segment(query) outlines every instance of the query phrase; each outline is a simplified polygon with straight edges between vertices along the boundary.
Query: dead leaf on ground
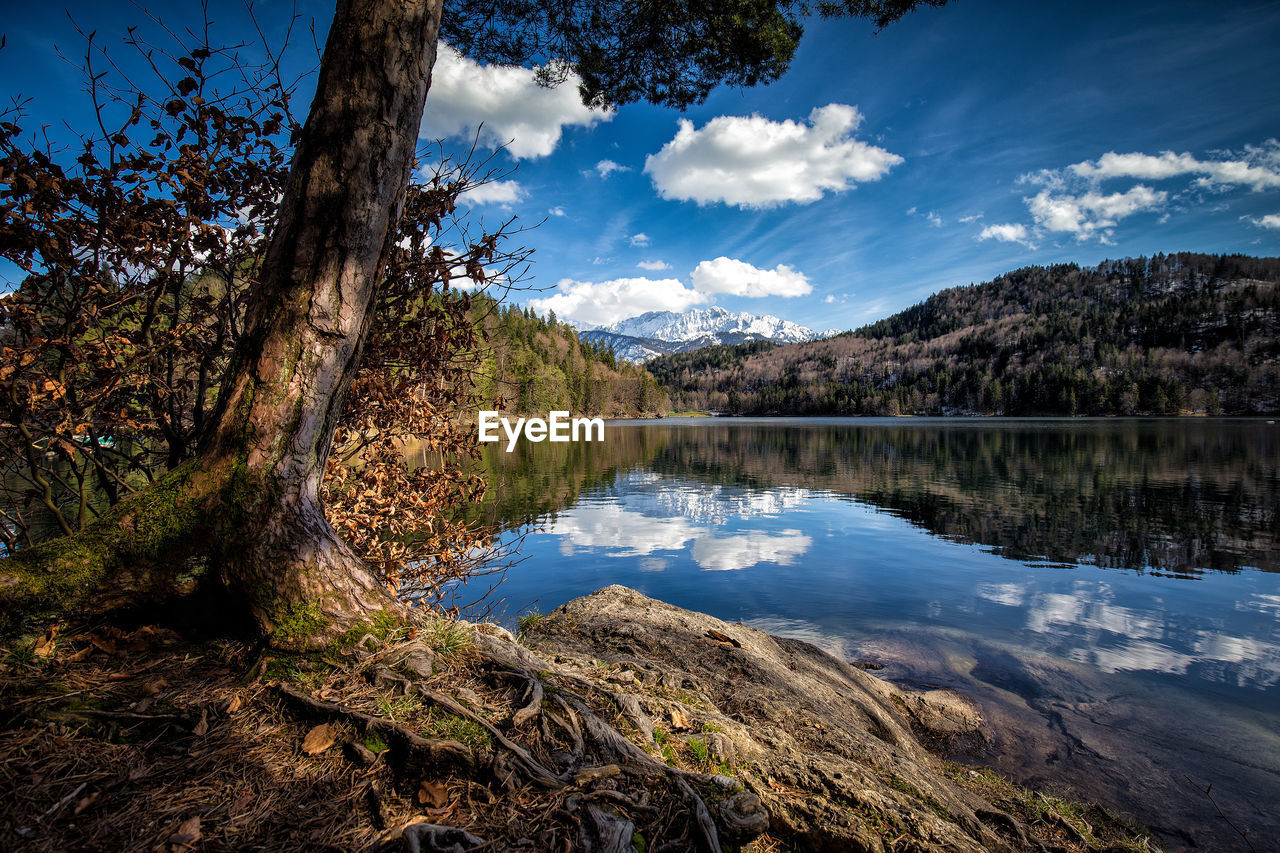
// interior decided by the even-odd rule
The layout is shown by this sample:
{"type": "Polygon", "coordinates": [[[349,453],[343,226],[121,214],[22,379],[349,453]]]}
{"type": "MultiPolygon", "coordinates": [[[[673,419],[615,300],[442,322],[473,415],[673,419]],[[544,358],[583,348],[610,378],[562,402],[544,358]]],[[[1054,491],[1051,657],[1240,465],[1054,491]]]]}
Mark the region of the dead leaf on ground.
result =
{"type": "Polygon", "coordinates": [[[117,650],[114,640],[97,637],[93,637],[91,640],[92,645],[105,654],[113,656],[116,654],[117,650]]]}
{"type": "Polygon", "coordinates": [[[181,824],[176,832],[168,838],[168,842],[175,853],[191,849],[202,838],[200,817],[192,817],[181,824]]]}
{"type": "Polygon", "coordinates": [[[228,703],[225,712],[228,714],[233,714],[239,710],[243,705],[243,698],[238,694],[234,694],[228,703]]]}
{"type": "Polygon", "coordinates": [[[199,737],[203,737],[208,731],[207,708],[201,708],[201,717],[197,724],[192,729],[193,734],[199,737]]]}
{"type": "Polygon", "coordinates": [[[673,730],[685,730],[693,728],[686,715],[679,708],[671,708],[670,715],[673,730]]]}
{"type": "Polygon", "coordinates": [[[156,696],[165,688],[169,685],[167,681],[164,677],[159,677],[150,681],[143,685],[141,692],[144,697],[156,696]]]}
{"type": "Polygon", "coordinates": [[[311,729],[304,738],[302,745],[303,752],[309,755],[314,755],[329,749],[335,742],[336,736],[332,727],[327,724],[321,724],[311,729]]]}
{"type": "Polygon", "coordinates": [[[44,636],[37,641],[34,648],[34,653],[37,658],[46,659],[53,657],[56,650],[56,637],[61,627],[56,625],[51,627],[45,632],[44,636]]]}
{"type": "Polygon", "coordinates": [[[68,661],[73,662],[80,662],[86,659],[95,651],[95,647],[92,645],[88,645],[68,657],[68,661]]]}
{"type": "Polygon", "coordinates": [[[239,795],[232,803],[229,808],[230,815],[234,817],[246,810],[255,798],[253,794],[247,792],[239,795]]]}
{"type": "Polygon", "coordinates": [[[449,801],[448,791],[443,783],[436,781],[422,781],[417,794],[418,803],[436,809],[443,808],[449,801]]]}
{"type": "Polygon", "coordinates": [[[100,792],[94,792],[77,801],[73,814],[78,815],[94,803],[100,796],[100,792]]]}
{"type": "Polygon", "coordinates": [[[741,643],[737,640],[726,634],[715,629],[708,629],[705,635],[722,643],[728,643],[737,648],[741,648],[741,643]]]}

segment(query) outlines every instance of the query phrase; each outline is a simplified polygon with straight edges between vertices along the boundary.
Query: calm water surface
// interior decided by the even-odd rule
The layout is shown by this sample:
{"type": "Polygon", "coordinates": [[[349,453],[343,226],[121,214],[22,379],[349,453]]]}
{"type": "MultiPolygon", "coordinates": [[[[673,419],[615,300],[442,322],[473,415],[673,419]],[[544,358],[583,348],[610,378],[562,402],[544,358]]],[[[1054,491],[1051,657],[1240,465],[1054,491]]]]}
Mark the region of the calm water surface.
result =
{"type": "Polygon", "coordinates": [[[522,541],[520,562],[500,587],[509,620],[527,608],[545,611],[606,584],[620,583],[678,605],[811,641],[846,659],[884,665],[878,674],[906,684],[954,686],[981,700],[997,735],[980,760],[1028,783],[1073,791],[1137,815],[1172,849],[1249,849],[1215,809],[1204,788],[1259,851],[1280,847],[1280,427],[1260,421],[966,421],[837,419],[690,419],[609,423],[604,444],[521,444],[513,454],[495,452],[488,458],[493,493],[482,513],[522,541]]]}

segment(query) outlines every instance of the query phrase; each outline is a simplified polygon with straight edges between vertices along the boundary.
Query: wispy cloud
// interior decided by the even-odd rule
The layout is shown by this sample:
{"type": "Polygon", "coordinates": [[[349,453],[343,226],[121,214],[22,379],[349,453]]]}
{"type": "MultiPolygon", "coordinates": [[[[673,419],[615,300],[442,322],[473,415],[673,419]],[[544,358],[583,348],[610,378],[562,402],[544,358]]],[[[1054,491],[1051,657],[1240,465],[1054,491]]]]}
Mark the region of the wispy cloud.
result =
{"type": "Polygon", "coordinates": [[[1205,186],[1222,185],[1243,186],[1255,191],[1280,188],[1280,141],[1273,139],[1261,146],[1248,146],[1241,155],[1225,155],[1215,159],[1200,159],[1188,153],[1176,154],[1168,150],[1157,155],[1108,152],[1096,160],[1077,163],[1068,167],[1076,176],[1089,180],[1101,180],[1121,178],[1156,181],[1191,175],[1199,176],[1199,182],[1205,186]]]}
{"type": "Polygon", "coordinates": [[[612,160],[606,159],[602,159],[595,165],[594,170],[602,179],[606,179],[615,172],[626,172],[630,171],[630,167],[624,166],[612,160]]]}
{"type": "Polygon", "coordinates": [[[1270,214],[1260,217],[1240,217],[1244,220],[1249,222],[1258,227],[1273,230],[1280,230],[1280,214],[1270,214]]]}

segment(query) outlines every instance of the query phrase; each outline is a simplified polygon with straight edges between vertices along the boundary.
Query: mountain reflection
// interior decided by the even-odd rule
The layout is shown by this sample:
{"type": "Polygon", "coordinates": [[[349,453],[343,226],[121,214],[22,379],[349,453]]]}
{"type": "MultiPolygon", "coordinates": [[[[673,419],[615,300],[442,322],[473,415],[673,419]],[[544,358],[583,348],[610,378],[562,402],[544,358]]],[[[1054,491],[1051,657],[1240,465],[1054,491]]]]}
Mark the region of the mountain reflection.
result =
{"type": "MultiPolygon", "coordinates": [[[[1280,570],[1277,550],[1280,429],[1258,421],[1094,421],[1090,422],[817,420],[759,421],[727,419],[693,424],[608,425],[605,443],[522,445],[514,453],[492,452],[485,457],[493,493],[482,510],[488,520],[513,527],[538,517],[559,518],[588,493],[633,492],[648,479],[652,499],[644,513],[652,536],[676,537],[681,531],[654,521],[662,516],[715,525],[729,518],[784,514],[817,491],[871,505],[949,540],[984,545],[1011,559],[1153,571],[1191,578],[1205,571],[1280,570]]],[[[610,520],[581,517],[566,525],[611,524],[610,520]]]]}

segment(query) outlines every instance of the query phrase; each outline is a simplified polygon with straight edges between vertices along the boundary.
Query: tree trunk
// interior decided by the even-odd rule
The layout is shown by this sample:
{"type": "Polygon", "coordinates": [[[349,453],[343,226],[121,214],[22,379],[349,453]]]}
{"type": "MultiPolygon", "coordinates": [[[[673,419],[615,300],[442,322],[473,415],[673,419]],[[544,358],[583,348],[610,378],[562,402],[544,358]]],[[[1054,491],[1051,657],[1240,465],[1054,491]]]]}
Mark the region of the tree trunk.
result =
{"type": "Polygon", "coordinates": [[[221,543],[222,576],[230,588],[246,597],[261,628],[285,644],[306,644],[375,610],[393,605],[389,594],[326,521],[318,496],[334,430],[362,350],[387,249],[395,238],[436,50],[442,0],[339,0],[324,52],[315,99],[297,147],[280,213],[247,313],[248,332],[238,352],[213,427],[199,450],[199,469],[226,482],[214,527],[221,543]]]}
{"type": "Polygon", "coordinates": [[[208,553],[227,587],[246,601],[259,628],[280,647],[316,646],[376,611],[397,607],[392,596],[327,522],[318,497],[334,430],[361,353],[388,246],[395,238],[436,51],[442,0],[339,0],[320,69],[317,92],[299,142],[274,233],[248,308],[245,334],[199,454],[146,491],[123,502],[81,533],[21,551],[0,562],[0,629],[27,619],[156,598],[190,587],[183,577],[185,559],[208,553]]]}

